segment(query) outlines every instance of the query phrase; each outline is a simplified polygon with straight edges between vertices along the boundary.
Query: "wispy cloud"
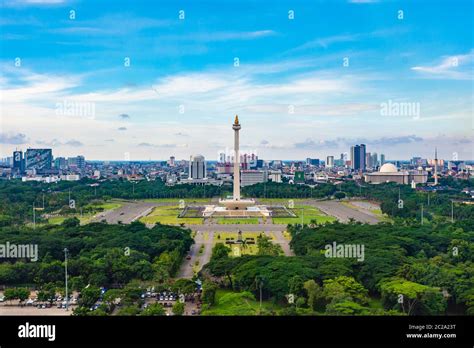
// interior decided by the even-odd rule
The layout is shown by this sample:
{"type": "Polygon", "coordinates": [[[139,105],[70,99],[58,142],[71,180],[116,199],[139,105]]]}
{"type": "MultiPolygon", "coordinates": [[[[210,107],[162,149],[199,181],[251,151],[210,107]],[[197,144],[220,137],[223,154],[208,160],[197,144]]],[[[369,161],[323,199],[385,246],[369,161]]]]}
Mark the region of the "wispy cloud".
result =
{"type": "Polygon", "coordinates": [[[25,134],[20,133],[14,134],[10,134],[0,133],[0,143],[5,144],[24,144],[28,142],[29,141],[25,134]]]}
{"type": "Polygon", "coordinates": [[[368,146],[377,146],[386,147],[398,145],[403,144],[418,143],[423,141],[423,138],[415,135],[406,135],[404,136],[391,137],[371,138],[340,138],[325,140],[314,140],[309,138],[301,142],[294,143],[294,147],[300,149],[312,149],[327,148],[348,147],[355,144],[365,144],[368,146]]]}
{"type": "Polygon", "coordinates": [[[37,6],[43,6],[62,5],[67,3],[67,1],[65,0],[5,0],[2,6],[9,7],[16,7],[37,6]]]}
{"type": "Polygon", "coordinates": [[[40,140],[36,141],[37,144],[45,146],[56,147],[63,146],[80,147],[84,145],[83,143],[79,141],[74,139],[63,141],[61,141],[57,139],[53,139],[52,141],[46,141],[40,140]]]}
{"type": "Polygon", "coordinates": [[[166,27],[171,25],[175,22],[167,19],[158,19],[146,17],[141,17],[128,13],[115,13],[88,20],[77,20],[64,22],[65,26],[58,28],[49,29],[50,34],[51,33],[73,35],[112,35],[127,34],[139,32],[145,29],[166,27]]]}
{"type": "Polygon", "coordinates": [[[421,73],[425,77],[431,78],[454,79],[464,80],[467,79],[472,79],[472,69],[474,61],[474,50],[472,50],[468,53],[459,55],[445,56],[441,58],[438,62],[432,65],[416,66],[412,67],[411,70],[421,73]]]}
{"type": "Polygon", "coordinates": [[[333,44],[342,43],[353,42],[371,39],[382,38],[391,36],[397,34],[403,33],[408,29],[404,28],[388,28],[365,33],[344,33],[336,35],[325,37],[316,38],[292,49],[287,52],[294,53],[308,50],[318,48],[327,48],[333,44]]]}

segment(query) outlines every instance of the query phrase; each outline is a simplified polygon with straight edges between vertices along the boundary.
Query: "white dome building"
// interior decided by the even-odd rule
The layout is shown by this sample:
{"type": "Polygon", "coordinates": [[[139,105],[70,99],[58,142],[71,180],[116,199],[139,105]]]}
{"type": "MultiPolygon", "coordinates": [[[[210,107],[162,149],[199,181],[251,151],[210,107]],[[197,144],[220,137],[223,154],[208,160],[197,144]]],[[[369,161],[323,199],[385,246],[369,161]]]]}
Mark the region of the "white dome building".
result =
{"type": "Polygon", "coordinates": [[[380,168],[379,172],[382,173],[397,173],[398,171],[397,167],[391,163],[384,163],[380,168]]]}
{"type": "Polygon", "coordinates": [[[413,180],[416,184],[420,183],[423,184],[427,182],[428,176],[426,172],[419,172],[399,171],[395,165],[391,163],[384,163],[380,168],[379,172],[368,173],[364,176],[366,182],[376,184],[388,182],[394,182],[400,184],[411,184],[413,180]]]}

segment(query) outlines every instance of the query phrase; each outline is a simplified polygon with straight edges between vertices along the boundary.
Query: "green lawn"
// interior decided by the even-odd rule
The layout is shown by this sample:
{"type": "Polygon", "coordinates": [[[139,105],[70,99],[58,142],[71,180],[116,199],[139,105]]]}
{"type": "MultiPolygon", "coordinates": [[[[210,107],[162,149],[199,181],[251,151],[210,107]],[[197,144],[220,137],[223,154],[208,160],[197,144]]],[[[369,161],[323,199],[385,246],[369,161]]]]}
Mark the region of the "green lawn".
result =
{"type": "Polygon", "coordinates": [[[316,220],[316,222],[320,224],[323,223],[331,222],[336,220],[336,218],[331,216],[326,215],[315,207],[306,205],[295,205],[295,209],[290,209],[298,216],[294,218],[273,218],[273,223],[278,224],[301,224],[301,214],[303,214],[303,224],[310,224],[312,220],[316,220]]]}
{"type": "Polygon", "coordinates": [[[173,203],[177,205],[179,204],[181,200],[183,200],[185,204],[198,203],[208,203],[212,200],[209,198],[160,198],[153,198],[149,199],[144,199],[139,201],[162,203],[173,203]]]}
{"type": "MultiPolygon", "coordinates": [[[[238,237],[238,232],[215,232],[214,235],[213,246],[217,243],[222,243],[231,249],[229,256],[237,257],[243,255],[254,255],[258,252],[258,248],[256,244],[249,244],[245,245],[237,244],[225,244],[226,238],[232,238],[236,241],[238,237]]],[[[257,243],[257,238],[260,236],[261,232],[242,232],[242,239],[250,238],[254,238],[255,243],[257,243]]],[[[272,234],[267,234],[267,236],[271,237],[273,242],[275,240],[275,236],[272,234]]]]}
{"type": "MultiPolygon", "coordinates": [[[[214,305],[208,309],[203,309],[201,314],[207,316],[235,316],[237,315],[248,316],[260,315],[260,304],[258,299],[250,292],[235,292],[228,290],[218,289],[216,293],[216,300],[214,305]]],[[[283,307],[270,301],[262,301],[262,313],[267,315],[272,312],[276,313],[282,309],[283,307]]]]}
{"type": "Polygon", "coordinates": [[[187,224],[203,224],[203,218],[179,218],[178,216],[182,210],[182,209],[177,206],[163,206],[155,207],[152,212],[148,215],[139,219],[141,222],[151,224],[158,223],[165,224],[178,225],[182,223],[187,224]]]}
{"type": "Polygon", "coordinates": [[[258,224],[258,218],[217,218],[217,223],[220,224],[258,224]]]}
{"type": "Polygon", "coordinates": [[[98,212],[110,210],[114,210],[122,206],[121,202],[116,201],[112,201],[99,204],[89,204],[84,207],[87,208],[91,208],[95,211],[87,213],[83,213],[82,218],[80,212],[80,208],[77,208],[78,213],[74,214],[56,216],[48,219],[48,224],[61,224],[65,219],[75,217],[79,219],[81,224],[86,224],[90,222],[90,221],[98,212]]]}
{"type": "Polygon", "coordinates": [[[291,199],[295,205],[296,204],[300,203],[309,199],[286,198],[267,198],[261,199],[263,198],[257,198],[258,204],[269,205],[285,205],[287,208],[291,199]]]}

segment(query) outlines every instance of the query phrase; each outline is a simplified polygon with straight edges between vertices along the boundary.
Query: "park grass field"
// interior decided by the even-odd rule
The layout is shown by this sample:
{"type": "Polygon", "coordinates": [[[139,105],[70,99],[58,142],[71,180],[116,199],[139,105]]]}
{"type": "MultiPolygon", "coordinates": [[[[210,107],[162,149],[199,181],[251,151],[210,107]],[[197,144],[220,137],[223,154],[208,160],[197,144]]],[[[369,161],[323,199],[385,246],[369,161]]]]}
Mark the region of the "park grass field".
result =
{"type": "Polygon", "coordinates": [[[75,217],[79,219],[81,224],[86,224],[90,222],[98,212],[113,210],[120,208],[123,204],[118,201],[111,201],[99,204],[89,204],[84,208],[91,208],[95,210],[95,212],[83,213],[81,218],[80,209],[78,209],[78,213],[74,214],[62,215],[52,217],[48,219],[48,224],[61,224],[65,219],[75,217]]]}
{"type": "Polygon", "coordinates": [[[301,203],[308,200],[309,199],[291,198],[257,198],[258,204],[269,205],[283,205],[288,207],[288,206],[291,200],[295,204],[301,203]]]}
{"type": "Polygon", "coordinates": [[[203,224],[203,218],[179,218],[178,216],[182,210],[176,205],[171,205],[169,206],[159,206],[154,208],[150,214],[144,217],[140,218],[140,221],[144,223],[151,224],[159,223],[163,224],[178,225],[182,223],[187,224],[203,224]]]}
{"type": "Polygon", "coordinates": [[[201,314],[205,316],[229,316],[234,315],[249,316],[253,316],[261,314],[270,314],[272,313],[277,314],[283,307],[280,305],[276,304],[272,301],[262,301],[262,307],[260,311],[260,302],[251,292],[234,292],[230,290],[218,289],[216,293],[215,303],[209,308],[203,309],[201,314]]]}
{"type": "Polygon", "coordinates": [[[295,205],[295,209],[291,209],[298,217],[284,217],[280,218],[276,217],[272,219],[274,224],[301,224],[302,219],[301,218],[301,214],[303,214],[303,224],[310,224],[313,219],[319,224],[336,221],[334,217],[326,215],[315,207],[306,205],[295,205]]]}
{"type": "MultiPolygon", "coordinates": [[[[256,244],[250,244],[245,245],[237,244],[232,245],[225,244],[226,238],[234,238],[236,241],[238,237],[238,232],[214,232],[213,248],[216,243],[222,243],[231,249],[228,256],[238,257],[242,255],[256,255],[258,251],[258,248],[256,244]]],[[[263,232],[242,232],[242,239],[250,238],[254,238],[255,242],[256,243],[259,236],[264,234],[263,232]]],[[[277,239],[273,234],[266,234],[267,236],[271,237],[273,242],[277,239]]]]}
{"type": "Polygon", "coordinates": [[[218,224],[258,224],[258,218],[217,218],[216,220],[218,224]]]}
{"type": "Polygon", "coordinates": [[[160,203],[173,203],[177,205],[178,205],[181,200],[183,200],[185,204],[202,203],[210,203],[212,199],[208,198],[150,198],[148,199],[142,199],[141,201],[147,202],[160,203]]]}

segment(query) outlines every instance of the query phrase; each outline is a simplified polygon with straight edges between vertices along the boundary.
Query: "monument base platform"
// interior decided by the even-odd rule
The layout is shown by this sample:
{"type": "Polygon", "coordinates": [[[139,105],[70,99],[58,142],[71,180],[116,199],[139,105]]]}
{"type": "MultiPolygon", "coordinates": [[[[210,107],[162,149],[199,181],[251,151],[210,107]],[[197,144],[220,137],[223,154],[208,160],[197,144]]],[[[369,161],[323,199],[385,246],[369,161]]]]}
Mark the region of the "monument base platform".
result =
{"type": "Polygon", "coordinates": [[[229,200],[223,200],[225,205],[223,206],[209,205],[205,206],[203,213],[203,217],[236,217],[234,218],[243,217],[261,217],[265,216],[267,217],[271,215],[270,211],[268,210],[266,206],[256,206],[254,200],[248,200],[234,201],[234,205],[230,202],[224,202],[229,200]],[[236,205],[235,202],[239,203],[241,204],[236,205]]]}

